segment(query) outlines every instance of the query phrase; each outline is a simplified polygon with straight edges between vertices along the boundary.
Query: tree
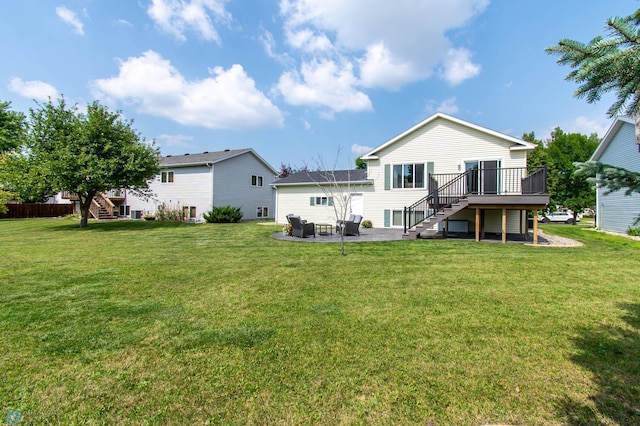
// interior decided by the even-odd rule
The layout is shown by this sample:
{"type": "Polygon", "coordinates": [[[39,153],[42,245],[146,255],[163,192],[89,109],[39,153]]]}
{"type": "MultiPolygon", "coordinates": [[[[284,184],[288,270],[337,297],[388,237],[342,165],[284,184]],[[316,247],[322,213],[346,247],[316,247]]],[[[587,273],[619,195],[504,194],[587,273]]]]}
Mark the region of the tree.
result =
{"type": "MultiPolygon", "coordinates": [[[[622,113],[634,117],[635,125],[636,143],[640,144],[640,8],[634,13],[627,17],[614,17],[607,20],[607,37],[598,36],[586,44],[570,39],[561,40],[557,45],[545,49],[549,53],[559,56],[558,63],[562,65],[568,65],[573,69],[565,78],[579,84],[574,96],[586,99],[590,104],[601,99],[602,95],[608,92],[615,92],[616,100],[608,110],[608,116],[613,117],[622,113]]],[[[598,182],[612,191],[625,187],[633,189],[628,194],[634,191],[640,184],[632,172],[612,166],[598,163],[582,163],[577,165],[579,169],[579,174],[590,174],[595,177],[594,173],[601,171],[598,182]]]]}
{"type": "Polygon", "coordinates": [[[10,110],[11,102],[0,102],[0,154],[11,151],[17,148],[21,145],[26,134],[26,122],[24,114],[10,110]]]}
{"type": "MultiPolygon", "coordinates": [[[[336,170],[336,166],[340,155],[340,148],[338,150],[334,167],[329,168],[321,156],[316,161],[317,171],[311,173],[306,166],[304,169],[310,180],[314,182],[317,186],[327,198],[330,206],[332,206],[336,222],[341,221],[346,221],[349,217],[351,205],[351,198],[352,194],[361,190],[363,183],[359,178],[363,173],[357,170],[336,170]]],[[[345,248],[344,233],[340,233],[341,240],[340,251],[343,257],[345,254],[345,248]]]]}
{"type": "Polygon", "coordinates": [[[360,157],[357,157],[355,161],[356,169],[367,169],[367,162],[360,157]]]}
{"type": "Polygon", "coordinates": [[[117,189],[127,189],[138,193],[143,196],[149,195],[148,181],[159,172],[159,151],[147,143],[132,127],[132,122],[122,120],[120,112],[113,113],[96,101],[88,105],[86,114],[78,113],[77,106],[68,107],[63,97],[55,106],[51,101],[35,109],[30,109],[29,128],[25,157],[29,164],[38,166],[42,173],[41,179],[47,179],[55,191],[65,191],[77,194],[79,198],[81,214],[80,228],[88,226],[89,211],[94,197],[97,193],[117,189]]]}
{"type": "Polygon", "coordinates": [[[540,140],[536,140],[534,131],[529,133],[524,133],[522,139],[528,142],[535,144],[536,146],[532,152],[527,155],[527,168],[533,169],[545,166],[547,163],[546,153],[545,149],[544,142],[540,140]]]}
{"type": "Polygon", "coordinates": [[[588,136],[577,133],[566,133],[557,127],[552,133],[545,150],[550,201],[551,205],[561,205],[568,208],[574,212],[574,225],[576,213],[595,205],[595,194],[587,177],[576,173],[575,162],[582,162],[589,159],[599,144],[599,137],[595,134],[588,136]]]}

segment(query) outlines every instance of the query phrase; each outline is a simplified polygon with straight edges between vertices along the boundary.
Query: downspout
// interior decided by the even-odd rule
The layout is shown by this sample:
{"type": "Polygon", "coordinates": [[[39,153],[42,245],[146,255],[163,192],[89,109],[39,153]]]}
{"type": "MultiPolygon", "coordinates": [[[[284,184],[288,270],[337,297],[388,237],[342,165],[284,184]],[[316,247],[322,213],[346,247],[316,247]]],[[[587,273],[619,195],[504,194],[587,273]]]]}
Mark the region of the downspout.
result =
{"type": "Polygon", "coordinates": [[[277,223],[278,215],[278,187],[275,185],[273,185],[273,189],[275,190],[274,199],[274,220],[277,225],[278,221],[277,223]]]}
{"type": "Polygon", "coordinates": [[[211,198],[210,211],[213,210],[214,204],[213,206],[214,190],[214,166],[212,162],[209,162],[205,165],[210,167],[210,172],[211,192],[211,198]]]}

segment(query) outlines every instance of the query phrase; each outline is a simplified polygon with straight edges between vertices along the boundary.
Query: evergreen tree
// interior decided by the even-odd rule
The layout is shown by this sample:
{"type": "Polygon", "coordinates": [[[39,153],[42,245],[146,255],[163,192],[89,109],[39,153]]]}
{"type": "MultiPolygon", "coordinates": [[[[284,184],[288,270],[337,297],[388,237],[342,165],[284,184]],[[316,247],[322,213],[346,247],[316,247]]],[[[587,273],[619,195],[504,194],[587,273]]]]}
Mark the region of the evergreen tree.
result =
{"type": "MultiPolygon", "coordinates": [[[[557,45],[546,49],[547,53],[559,55],[558,64],[571,66],[573,70],[566,76],[567,80],[574,81],[580,85],[574,95],[579,98],[585,97],[588,103],[592,103],[601,99],[602,95],[608,92],[616,92],[617,98],[608,111],[608,115],[612,117],[622,114],[629,115],[635,119],[636,143],[640,144],[640,8],[629,17],[614,17],[607,20],[607,37],[598,36],[586,44],[570,39],[561,40],[557,45]]],[[[640,174],[621,168],[596,162],[584,162],[577,164],[579,175],[598,177],[596,181],[610,192],[625,188],[628,196],[633,192],[640,192],[640,174]]]]}

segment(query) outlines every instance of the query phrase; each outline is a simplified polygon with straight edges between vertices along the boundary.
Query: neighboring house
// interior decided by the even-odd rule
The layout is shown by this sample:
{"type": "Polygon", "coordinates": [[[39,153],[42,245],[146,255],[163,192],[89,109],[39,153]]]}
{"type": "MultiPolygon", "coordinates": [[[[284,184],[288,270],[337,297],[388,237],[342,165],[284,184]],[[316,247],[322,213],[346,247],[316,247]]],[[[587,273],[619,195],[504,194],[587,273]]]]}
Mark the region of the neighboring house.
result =
{"type": "Polygon", "coordinates": [[[271,186],[277,172],[252,149],[240,149],[162,157],[160,163],[160,172],[150,186],[153,195],[148,201],[138,197],[129,192],[116,205],[120,217],[140,218],[145,214],[154,214],[161,204],[169,208],[181,210],[187,219],[198,221],[203,220],[203,215],[214,207],[229,206],[240,207],[243,214],[243,220],[274,218],[274,192],[271,186]]]}
{"type": "MultiPolygon", "coordinates": [[[[633,119],[628,117],[619,117],[614,122],[592,156],[590,161],[596,161],[640,173],[640,145],[636,144],[635,131],[635,123],[633,119]]],[[[596,191],[596,227],[606,231],[626,233],[627,229],[634,226],[634,222],[640,213],[640,194],[634,193],[626,197],[624,189],[605,195],[607,189],[598,187],[596,191]]]]}
{"type": "MultiPolygon", "coordinates": [[[[426,235],[430,231],[441,229],[450,232],[474,232],[478,240],[488,233],[500,234],[505,242],[508,234],[522,237],[528,233],[527,210],[544,209],[549,199],[546,189],[546,170],[541,169],[531,173],[527,169],[527,153],[536,148],[533,144],[441,113],[437,113],[360,157],[367,162],[366,176],[352,176],[347,191],[353,195],[351,212],[372,221],[374,227],[398,228],[408,239],[426,235]]],[[[277,223],[286,223],[286,214],[293,213],[309,221],[327,222],[334,218],[328,201],[322,198],[322,192],[312,177],[305,179],[303,172],[297,176],[276,180],[273,185],[276,189],[277,223]]]]}

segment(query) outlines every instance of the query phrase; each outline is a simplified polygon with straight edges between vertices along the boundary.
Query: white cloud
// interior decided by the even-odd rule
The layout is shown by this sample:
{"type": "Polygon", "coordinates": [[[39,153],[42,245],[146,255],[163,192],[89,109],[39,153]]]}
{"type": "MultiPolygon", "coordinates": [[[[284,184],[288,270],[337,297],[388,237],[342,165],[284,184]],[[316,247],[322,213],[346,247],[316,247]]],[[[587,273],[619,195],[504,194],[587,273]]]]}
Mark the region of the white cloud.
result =
{"type": "Polygon", "coordinates": [[[475,16],[483,12],[490,0],[452,0],[445,2],[434,0],[398,0],[393,2],[385,0],[374,1],[370,0],[280,0],[280,12],[285,20],[285,31],[294,34],[312,34],[314,38],[324,37],[335,49],[335,55],[347,61],[360,64],[360,83],[365,87],[379,87],[395,90],[409,83],[428,78],[440,64],[444,64],[446,77],[453,85],[479,73],[480,67],[470,62],[470,53],[465,49],[453,47],[448,35],[452,30],[464,27],[475,16]]]}
{"type": "Polygon", "coordinates": [[[7,87],[9,90],[22,96],[40,101],[47,101],[50,99],[56,99],[59,94],[58,90],[53,86],[45,82],[34,80],[28,81],[24,81],[20,78],[15,77],[11,78],[7,87]]]}
{"type": "Polygon", "coordinates": [[[190,30],[194,31],[202,38],[209,41],[221,42],[220,37],[213,24],[212,20],[219,23],[228,24],[231,20],[231,15],[225,10],[225,0],[153,0],[147,10],[147,13],[160,29],[170,34],[180,41],[186,41],[185,31],[190,30]]]}
{"type": "Polygon", "coordinates": [[[325,34],[314,34],[314,32],[309,29],[304,29],[300,30],[286,30],[286,36],[287,42],[293,47],[308,52],[313,52],[317,51],[322,52],[331,50],[333,47],[331,42],[325,34]]]}
{"type": "Polygon", "coordinates": [[[352,111],[369,111],[373,109],[370,99],[366,94],[356,89],[357,81],[350,63],[345,63],[340,66],[331,60],[303,63],[300,72],[289,71],[282,74],[277,85],[276,89],[284,98],[287,103],[294,105],[310,105],[326,109],[322,115],[326,118],[331,118],[335,112],[352,111]]]}
{"type": "Polygon", "coordinates": [[[130,22],[124,19],[118,19],[117,21],[116,19],[116,24],[131,27],[133,27],[133,24],[130,22]]]}
{"type": "Polygon", "coordinates": [[[191,145],[190,143],[193,139],[193,137],[185,135],[177,135],[161,134],[156,137],[156,139],[160,145],[168,147],[190,147],[191,145]]]}
{"type": "Polygon", "coordinates": [[[427,104],[426,111],[428,114],[432,114],[436,112],[439,112],[452,115],[456,114],[460,110],[456,103],[457,100],[455,96],[442,101],[436,105],[436,101],[429,101],[427,104]]]}
{"type": "Polygon", "coordinates": [[[372,150],[374,148],[367,146],[365,146],[357,144],[353,144],[351,147],[351,152],[356,155],[360,156],[372,150]]]}
{"type": "Polygon", "coordinates": [[[72,27],[76,33],[80,35],[84,35],[83,23],[80,21],[76,15],[76,13],[69,9],[64,6],[60,6],[56,8],[56,13],[59,18],[64,22],[72,27]]]}
{"type": "Polygon", "coordinates": [[[241,65],[235,64],[226,70],[221,67],[210,69],[210,76],[201,80],[187,81],[173,65],[154,51],[146,51],[139,57],[131,57],[120,63],[119,76],[92,81],[94,96],[108,102],[120,101],[135,104],[140,112],[171,119],[184,125],[211,128],[248,128],[281,127],[284,120],[281,111],[261,92],[256,88],[254,80],[248,77],[241,65]]]}
{"type": "Polygon", "coordinates": [[[397,90],[408,81],[419,78],[421,74],[411,62],[405,62],[393,58],[391,53],[384,43],[380,42],[368,47],[365,56],[360,62],[361,76],[363,85],[367,87],[382,87],[389,90],[397,90]]]}
{"type": "Polygon", "coordinates": [[[583,116],[577,116],[571,123],[567,123],[566,127],[561,127],[565,132],[578,133],[588,135],[595,133],[602,138],[606,133],[611,124],[609,120],[597,119],[593,119],[583,116]]]}
{"type": "Polygon", "coordinates": [[[453,86],[460,84],[465,80],[477,76],[480,72],[480,66],[476,65],[471,62],[471,52],[463,48],[457,49],[449,49],[443,61],[443,77],[447,82],[453,86]]]}

